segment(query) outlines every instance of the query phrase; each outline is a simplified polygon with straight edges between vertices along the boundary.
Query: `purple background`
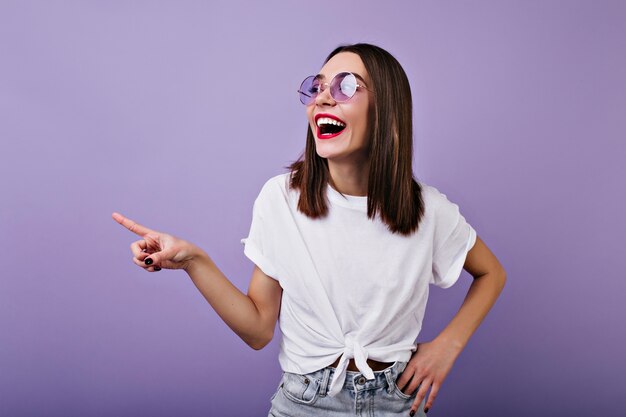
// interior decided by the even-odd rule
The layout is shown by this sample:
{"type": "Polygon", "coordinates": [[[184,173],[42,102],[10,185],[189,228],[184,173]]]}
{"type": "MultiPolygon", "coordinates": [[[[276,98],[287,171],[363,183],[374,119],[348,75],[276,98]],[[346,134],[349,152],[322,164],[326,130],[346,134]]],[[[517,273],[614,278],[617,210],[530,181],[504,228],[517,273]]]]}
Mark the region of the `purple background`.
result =
{"type": "MultiPolygon", "coordinates": [[[[626,119],[626,1],[495,1],[341,2],[219,2],[181,1],[51,2],[3,1],[0,5],[0,369],[0,416],[101,416],[263,416],[281,375],[277,360],[279,333],[268,347],[258,352],[247,347],[217,316],[181,270],[148,274],[133,265],[128,245],[136,238],[109,218],[116,210],[150,227],[180,236],[202,246],[231,280],[245,292],[254,265],[244,256],[240,239],[248,235],[253,202],[264,182],[296,158],[304,147],[306,118],[295,92],[302,78],[320,69],[323,59],[337,44],[363,41],[381,45],[397,57],[409,75],[415,104],[415,176],[443,191],[460,209],[509,272],[506,289],[453,367],[430,414],[434,416],[509,416],[622,415],[626,405],[624,275],[626,119]]],[[[472,280],[466,272],[450,290],[433,289],[420,342],[434,337],[456,313],[472,280]]]]}

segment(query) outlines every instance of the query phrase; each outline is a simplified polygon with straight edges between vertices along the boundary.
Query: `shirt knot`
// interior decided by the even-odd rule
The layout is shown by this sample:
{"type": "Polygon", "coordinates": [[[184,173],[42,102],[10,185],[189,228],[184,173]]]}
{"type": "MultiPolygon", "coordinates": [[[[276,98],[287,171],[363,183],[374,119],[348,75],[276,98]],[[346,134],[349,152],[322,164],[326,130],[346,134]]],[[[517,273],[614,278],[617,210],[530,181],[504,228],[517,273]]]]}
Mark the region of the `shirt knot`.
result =
{"type": "Polygon", "coordinates": [[[373,371],[367,362],[368,354],[366,350],[356,341],[350,339],[346,339],[346,343],[333,377],[329,390],[328,395],[332,397],[339,393],[344,384],[350,359],[354,358],[357,369],[369,380],[375,379],[373,371]]]}

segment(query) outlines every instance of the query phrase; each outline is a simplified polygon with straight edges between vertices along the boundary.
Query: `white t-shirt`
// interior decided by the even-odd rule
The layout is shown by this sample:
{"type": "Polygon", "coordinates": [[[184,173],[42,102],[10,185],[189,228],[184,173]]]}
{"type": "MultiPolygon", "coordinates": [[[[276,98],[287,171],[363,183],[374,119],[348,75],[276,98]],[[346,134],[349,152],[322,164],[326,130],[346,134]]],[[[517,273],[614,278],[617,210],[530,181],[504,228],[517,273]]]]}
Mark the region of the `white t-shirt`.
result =
{"type": "Polygon", "coordinates": [[[459,207],[434,187],[421,183],[425,212],[417,231],[408,237],[391,233],[377,215],[375,220],[367,219],[367,197],[343,195],[329,185],[326,190],[329,202],[329,215],[321,219],[311,219],[297,210],[299,190],[289,190],[289,172],[270,178],[264,185],[254,203],[251,227],[248,237],[241,240],[245,255],[265,273],[279,282],[283,290],[279,320],[279,327],[283,336],[280,347],[279,362],[283,371],[302,374],[313,372],[331,364],[341,355],[328,395],[334,396],[343,386],[349,359],[354,358],[357,367],[366,378],[374,379],[373,371],[366,362],[368,358],[383,362],[408,361],[416,348],[415,341],[420,331],[428,296],[429,283],[446,289],[456,282],[462,270],[467,253],[475,243],[476,233],[459,212],[459,207]]]}

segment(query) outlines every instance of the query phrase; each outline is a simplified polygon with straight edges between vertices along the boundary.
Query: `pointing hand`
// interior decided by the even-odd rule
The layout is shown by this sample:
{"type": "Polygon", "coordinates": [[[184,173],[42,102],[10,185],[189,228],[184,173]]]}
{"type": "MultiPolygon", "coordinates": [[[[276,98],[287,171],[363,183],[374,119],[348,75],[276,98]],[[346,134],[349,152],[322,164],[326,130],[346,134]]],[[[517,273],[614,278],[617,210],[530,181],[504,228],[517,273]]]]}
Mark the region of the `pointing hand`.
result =
{"type": "Polygon", "coordinates": [[[139,224],[116,212],[112,214],[113,219],[132,232],[142,238],[129,245],[133,254],[133,262],[147,271],[152,272],[161,270],[162,268],[169,269],[187,269],[190,263],[199,252],[199,248],[188,242],[170,235],[153,230],[139,224]]]}

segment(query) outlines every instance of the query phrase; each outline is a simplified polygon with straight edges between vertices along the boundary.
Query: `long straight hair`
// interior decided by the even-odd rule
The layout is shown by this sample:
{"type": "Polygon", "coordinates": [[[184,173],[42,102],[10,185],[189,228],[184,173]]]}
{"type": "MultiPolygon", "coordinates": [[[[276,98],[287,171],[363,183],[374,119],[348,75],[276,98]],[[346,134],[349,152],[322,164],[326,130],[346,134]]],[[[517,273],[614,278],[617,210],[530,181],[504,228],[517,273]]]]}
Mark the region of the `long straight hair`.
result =
{"type": "MultiPolygon", "coordinates": [[[[387,51],[374,45],[363,43],[339,46],[325,59],[324,64],[339,52],[352,52],[359,55],[370,77],[374,92],[374,104],[368,114],[368,126],[370,126],[370,147],[369,154],[370,164],[368,180],[367,209],[368,218],[373,220],[378,212],[381,219],[392,233],[397,233],[407,236],[416,231],[424,212],[421,185],[413,178],[412,165],[413,149],[412,100],[408,78],[398,61],[387,51]]],[[[308,126],[305,150],[296,161],[287,166],[290,171],[290,188],[300,190],[298,210],[310,218],[324,218],[328,213],[328,201],[326,197],[326,190],[330,177],[327,159],[319,156],[316,151],[315,138],[310,126],[308,126]]]]}

